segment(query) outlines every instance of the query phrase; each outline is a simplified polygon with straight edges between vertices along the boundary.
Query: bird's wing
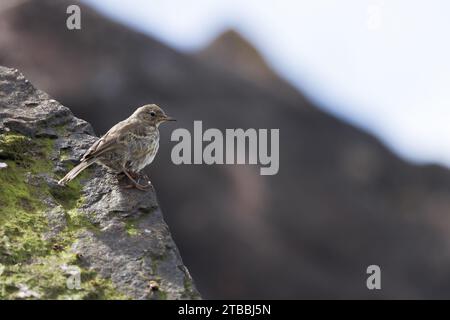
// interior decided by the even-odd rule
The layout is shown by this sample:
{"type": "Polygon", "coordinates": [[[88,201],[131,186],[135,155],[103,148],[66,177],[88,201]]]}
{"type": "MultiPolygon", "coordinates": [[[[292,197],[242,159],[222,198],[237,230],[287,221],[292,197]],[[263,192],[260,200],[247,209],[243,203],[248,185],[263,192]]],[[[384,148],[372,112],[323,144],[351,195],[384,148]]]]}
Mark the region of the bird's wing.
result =
{"type": "Polygon", "coordinates": [[[81,159],[81,162],[91,158],[96,157],[108,151],[112,150],[121,146],[124,142],[124,138],[129,130],[133,125],[133,123],[122,121],[114,126],[104,135],[91,146],[86,152],[81,159]]]}

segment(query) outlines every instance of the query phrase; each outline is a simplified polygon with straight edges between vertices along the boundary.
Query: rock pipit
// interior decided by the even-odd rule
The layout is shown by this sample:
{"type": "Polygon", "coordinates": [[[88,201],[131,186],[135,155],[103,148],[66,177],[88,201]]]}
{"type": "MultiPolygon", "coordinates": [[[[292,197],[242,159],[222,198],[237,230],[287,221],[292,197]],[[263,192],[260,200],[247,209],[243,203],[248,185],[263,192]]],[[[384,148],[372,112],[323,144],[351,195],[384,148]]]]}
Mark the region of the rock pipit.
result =
{"type": "Polygon", "coordinates": [[[92,164],[97,163],[103,165],[118,174],[119,177],[124,175],[129,178],[132,183],[129,187],[135,187],[141,190],[147,189],[151,184],[146,176],[147,184],[140,184],[140,171],[146,166],[152,162],[159,148],[159,132],[158,128],[160,124],[166,121],[174,121],[174,119],[167,116],[161,108],[154,104],[139,107],[130,117],[114,126],[104,135],[91,146],[81,158],[81,163],[76,166],[61,179],[58,183],[62,185],[72,180],[81,172],[92,164]]]}

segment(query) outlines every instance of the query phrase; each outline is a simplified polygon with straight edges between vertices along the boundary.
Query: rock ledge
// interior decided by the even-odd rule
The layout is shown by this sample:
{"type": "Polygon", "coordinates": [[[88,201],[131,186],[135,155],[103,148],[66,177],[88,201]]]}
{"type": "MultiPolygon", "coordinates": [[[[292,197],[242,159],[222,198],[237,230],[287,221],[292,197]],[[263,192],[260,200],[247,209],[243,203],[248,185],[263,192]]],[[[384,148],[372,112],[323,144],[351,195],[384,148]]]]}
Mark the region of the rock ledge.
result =
{"type": "Polygon", "coordinates": [[[0,67],[0,299],[196,299],[200,297],[172,239],[157,202],[154,190],[144,192],[120,188],[114,176],[99,166],[94,165],[74,181],[65,187],[57,185],[57,181],[75,164],[81,155],[96,138],[91,127],[88,123],[73,116],[70,110],[32,86],[18,70],[0,67]]]}

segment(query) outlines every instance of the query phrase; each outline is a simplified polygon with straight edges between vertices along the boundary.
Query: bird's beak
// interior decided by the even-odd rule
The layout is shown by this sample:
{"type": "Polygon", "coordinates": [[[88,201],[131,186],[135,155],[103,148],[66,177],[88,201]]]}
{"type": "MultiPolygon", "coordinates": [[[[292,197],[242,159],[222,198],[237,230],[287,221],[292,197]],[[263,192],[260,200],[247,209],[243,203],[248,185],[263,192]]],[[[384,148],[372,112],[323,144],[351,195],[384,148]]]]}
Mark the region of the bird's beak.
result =
{"type": "Polygon", "coordinates": [[[165,116],[165,119],[163,120],[168,121],[175,121],[177,120],[173,118],[168,116],[165,116]]]}

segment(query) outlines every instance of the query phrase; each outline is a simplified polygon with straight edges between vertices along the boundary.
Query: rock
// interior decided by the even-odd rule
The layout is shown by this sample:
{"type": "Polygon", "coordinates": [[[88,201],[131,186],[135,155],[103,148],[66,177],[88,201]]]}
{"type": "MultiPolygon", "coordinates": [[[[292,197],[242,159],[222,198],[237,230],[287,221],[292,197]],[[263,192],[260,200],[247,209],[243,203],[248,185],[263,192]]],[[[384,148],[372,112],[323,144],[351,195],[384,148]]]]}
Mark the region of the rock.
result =
{"type": "Polygon", "coordinates": [[[173,241],[158,204],[154,189],[146,192],[118,187],[117,179],[103,168],[95,165],[67,186],[59,186],[57,182],[77,161],[80,156],[96,138],[91,127],[88,123],[73,116],[70,110],[32,86],[19,71],[0,66],[0,169],[0,255],[0,299],[196,299],[200,297],[173,241]],[[72,280],[76,285],[68,285],[72,280]]]}

